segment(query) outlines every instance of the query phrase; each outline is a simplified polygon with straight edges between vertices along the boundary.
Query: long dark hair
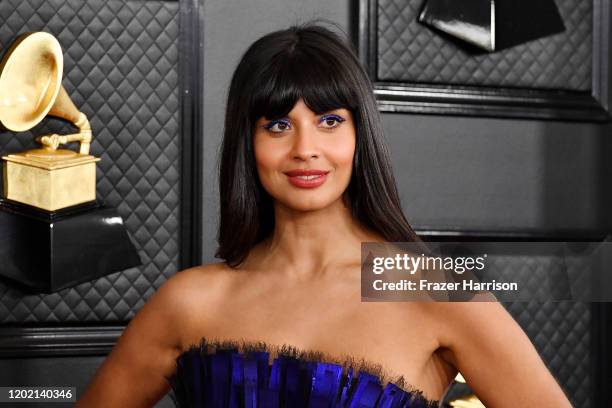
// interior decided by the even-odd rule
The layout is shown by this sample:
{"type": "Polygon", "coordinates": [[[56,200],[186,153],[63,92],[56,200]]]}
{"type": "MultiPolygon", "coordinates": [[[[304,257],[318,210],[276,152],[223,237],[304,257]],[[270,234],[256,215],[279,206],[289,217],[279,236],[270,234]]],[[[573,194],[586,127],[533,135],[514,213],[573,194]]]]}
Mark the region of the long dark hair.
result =
{"type": "Polygon", "coordinates": [[[371,83],[349,43],[333,31],[318,24],[308,23],[268,34],[253,43],[243,56],[231,80],[226,111],[224,136],[222,145],[219,183],[221,212],[218,237],[219,245],[216,255],[233,267],[242,263],[253,246],[270,235],[275,227],[273,200],[260,183],[257,173],[253,145],[253,135],[255,122],[262,116],[271,119],[286,116],[301,97],[313,112],[318,114],[341,108],[351,110],[356,128],[356,146],[351,179],[344,196],[354,217],[364,226],[378,233],[391,242],[420,241],[403,214],[394,178],[371,83]]]}

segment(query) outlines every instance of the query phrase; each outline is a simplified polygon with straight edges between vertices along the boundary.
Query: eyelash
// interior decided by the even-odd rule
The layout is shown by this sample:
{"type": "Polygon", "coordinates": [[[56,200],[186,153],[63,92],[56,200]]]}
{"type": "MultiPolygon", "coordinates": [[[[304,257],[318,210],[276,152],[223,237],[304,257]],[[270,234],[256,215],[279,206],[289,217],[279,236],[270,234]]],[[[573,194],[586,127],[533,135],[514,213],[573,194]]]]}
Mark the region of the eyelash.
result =
{"type": "MultiPolygon", "coordinates": [[[[277,120],[273,120],[263,125],[263,128],[271,132],[275,133],[279,133],[287,129],[279,130],[272,130],[272,128],[278,124],[283,124],[287,126],[291,126],[289,120],[285,119],[279,119],[277,120]]],[[[321,117],[319,124],[331,119],[336,121],[335,125],[328,127],[322,127],[328,129],[333,129],[339,126],[345,119],[338,115],[334,114],[329,114],[321,117]]]]}
{"type": "Polygon", "coordinates": [[[279,133],[285,130],[272,130],[272,128],[278,124],[283,124],[287,126],[291,126],[288,120],[284,119],[280,119],[278,120],[273,120],[263,125],[264,128],[269,131],[275,133],[279,133]]]}
{"type": "Polygon", "coordinates": [[[338,126],[343,122],[345,121],[345,119],[338,115],[332,114],[328,114],[330,115],[325,115],[321,117],[320,123],[325,122],[330,119],[336,120],[336,124],[335,125],[328,128],[329,129],[334,128],[338,126]]]}

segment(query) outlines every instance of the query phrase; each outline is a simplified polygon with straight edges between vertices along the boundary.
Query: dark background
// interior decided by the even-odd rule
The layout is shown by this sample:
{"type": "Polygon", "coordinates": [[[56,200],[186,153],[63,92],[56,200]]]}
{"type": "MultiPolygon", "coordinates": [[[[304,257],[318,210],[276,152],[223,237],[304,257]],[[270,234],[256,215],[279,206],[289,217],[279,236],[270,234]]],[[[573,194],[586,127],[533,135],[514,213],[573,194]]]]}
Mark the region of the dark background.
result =
{"type": "MultiPolygon", "coordinates": [[[[612,178],[612,125],[595,123],[388,113],[382,113],[383,122],[392,153],[393,163],[406,214],[413,227],[422,230],[484,231],[492,235],[503,231],[533,232],[545,235],[558,230],[602,231],[612,227],[612,194],[610,190],[612,178]]],[[[190,220],[201,223],[201,263],[212,262],[216,244],[218,201],[216,174],[217,154],[222,135],[224,108],[230,76],[242,53],[259,36],[294,23],[316,18],[325,18],[336,22],[354,37],[357,2],[350,0],[327,1],[321,0],[202,1],[203,33],[203,139],[201,143],[202,173],[202,220],[190,220]]],[[[573,341],[585,351],[581,358],[587,358],[594,348],[588,327],[564,327],[569,316],[571,325],[591,324],[593,317],[587,305],[522,306],[514,312],[528,321],[542,322],[531,329],[532,337],[548,333],[556,341],[546,343],[539,350],[556,375],[567,379],[566,387],[581,391],[570,396],[577,407],[595,406],[591,395],[595,373],[590,361],[586,361],[571,373],[555,354],[572,355],[558,337],[564,335],[583,337],[573,341]]],[[[0,385],[77,385],[79,395],[103,359],[102,355],[69,357],[6,358],[0,361],[0,385]]],[[[151,294],[156,284],[150,286],[134,304],[123,309],[116,319],[93,318],[90,323],[124,324],[151,294]]],[[[158,406],[169,406],[166,398],[158,406]]]]}

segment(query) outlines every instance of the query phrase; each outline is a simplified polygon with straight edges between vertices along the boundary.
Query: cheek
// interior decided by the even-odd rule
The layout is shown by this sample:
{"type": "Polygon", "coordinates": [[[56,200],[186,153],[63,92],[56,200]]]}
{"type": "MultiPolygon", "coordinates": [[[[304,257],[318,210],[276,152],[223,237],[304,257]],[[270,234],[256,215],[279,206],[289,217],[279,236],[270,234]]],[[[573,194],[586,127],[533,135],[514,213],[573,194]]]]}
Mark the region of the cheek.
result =
{"type": "Polygon", "coordinates": [[[258,176],[263,186],[268,190],[272,187],[274,181],[278,176],[277,172],[280,167],[281,169],[284,158],[284,154],[282,146],[279,146],[272,143],[264,138],[259,138],[255,137],[253,146],[258,176]]]}
{"type": "Polygon", "coordinates": [[[253,146],[256,163],[258,170],[264,170],[270,168],[274,166],[275,158],[275,151],[268,146],[268,144],[255,134],[253,142],[253,146]]]}
{"type": "Polygon", "coordinates": [[[344,138],[338,142],[338,143],[331,147],[330,154],[338,169],[338,171],[347,172],[351,172],[356,147],[354,134],[350,134],[345,138],[344,138]]]}
{"type": "Polygon", "coordinates": [[[338,147],[335,152],[337,162],[346,165],[352,165],[353,160],[355,151],[355,145],[353,141],[352,143],[343,145],[338,147]]]}

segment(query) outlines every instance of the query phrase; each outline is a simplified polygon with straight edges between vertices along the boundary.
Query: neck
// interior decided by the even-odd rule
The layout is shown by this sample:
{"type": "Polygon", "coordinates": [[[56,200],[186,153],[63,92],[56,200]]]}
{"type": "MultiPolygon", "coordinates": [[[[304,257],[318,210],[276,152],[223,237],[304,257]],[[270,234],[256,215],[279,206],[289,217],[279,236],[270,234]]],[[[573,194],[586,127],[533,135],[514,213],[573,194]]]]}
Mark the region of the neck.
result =
{"type": "Polygon", "coordinates": [[[275,227],[272,235],[258,246],[255,256],[255,264],[269,270],[282,271],[283,274],[300,281],[316,278],[325,277],[328,273],[334,275],[341,266],[356,266],[360,264],[361,258],[361,242],[374,241],[382,241],[381,237],[362,226],[352,215],[349,208],[345,206],[341,199],[324,209],[313,211],[299,211],[288,208],[279,203],[275,203],[275,227]]]}

